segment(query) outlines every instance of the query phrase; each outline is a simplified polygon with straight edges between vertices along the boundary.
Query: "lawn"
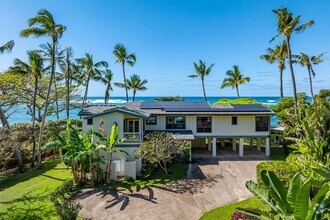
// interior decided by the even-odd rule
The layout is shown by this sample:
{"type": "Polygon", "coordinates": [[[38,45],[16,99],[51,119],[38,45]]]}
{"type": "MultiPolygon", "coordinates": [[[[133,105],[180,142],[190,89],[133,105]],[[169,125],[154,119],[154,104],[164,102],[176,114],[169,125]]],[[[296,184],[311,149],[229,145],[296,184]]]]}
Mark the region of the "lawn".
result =
{"type": "Polygon", "coordinates": [[[231,215],[235,212],[236,208],[240,207],[243,208],[256,208],[260,209],[265,210],[267,209],[265,205],[259,200],[257,198],[253,197],[239,202],[233,203],[223,206],[214,209],[210,211],[204,213],[200,219],[200,220],[204,220],[227,219],[231,219],[231,215]]]}
{"type": "Polygon", "coordinates": [[[175,164],[171,164],[168,168],[169,175],[167,176],[164,171],[159,168],[145,172],[146,173],[141,173],[135,181],[129,181],[125,180],[120,182],[112,182],[110,185],[111,188],[121,188],[130,189],[132,190],[138,188],[144,188],[154,186],[160,186],[179,179],[185,175],[187,171],[188,167],[188,163],[173,163],[175,164]]]}
{"type": "Polygon", "coordinates": [[[7,178],[0,182],[0,219],[35,219],[33,220],[42,219],[57,219],[55,210],[52,203],[49,199],[50,193],[64,181],[71,178],[71,173],[60,160],[45,161],[42,169],[34,169],[22,174],[18,174],[7,178]]]}

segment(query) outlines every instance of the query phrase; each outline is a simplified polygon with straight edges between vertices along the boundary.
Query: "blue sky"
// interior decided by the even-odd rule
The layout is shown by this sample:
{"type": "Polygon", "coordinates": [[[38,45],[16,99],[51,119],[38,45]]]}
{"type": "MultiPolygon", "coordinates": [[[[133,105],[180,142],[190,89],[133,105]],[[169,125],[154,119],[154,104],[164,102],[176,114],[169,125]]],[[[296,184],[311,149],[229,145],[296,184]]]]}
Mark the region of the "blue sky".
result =
{"type": "MultiPolygon", "coordinates": [[[[315,25],[303,33],[292,36],[292,49],[293,53],[303,52],[312,55],[330,51],[330,21],[329,17],[330,9],[330,1],[320,1],[316,0],[304,1],[256,0],[199,1],[189,0],[153,0],[145,1],[133,0],[129,1],[123,0],[110,1],[38,0],[1,0],[0,15],[0,45],[13,38],[16,44],[12,54],[0,55],[0,71],[9,67],[15,57],[26,60],[26,51],[36,48],[50,39],[19,38],[19,31],[27,27],[27,19],[35,15],[39,9],[44,8],[52,12],[57,22],[67,26],[67,30],[60,41],[61,46],[72,46],[75,52],[74,56],[79,59],[86,52],[93,54],[95,61],[104,60],[108,61],[114,74],[114,81],[122,81],[122,72],[119,64],[115,64],[115,60],[112,51],[116,43],[123,43],[127,48],[129,52],[135,52],[137,56],[137,62],[134,68],[127,67],[127,75],[138,74],[144,79],[148,79],[148,90],[137,94],[139,96],[161,96],[170,95],[193,96],[202,96],[202,91],[199,79],[186,78],[193,73],[193,62],[200,59],[205,60],[207,64],[216,63],[214,69],[206,79],[206,91],[208,96],[236,96],[235,91],[229,88],[220,90],[220,84],[224,78],[226,70],[231,69],[233,65],[239,65],[241,72],[251,78],[251,82],[240,87],[241,96],[279,96],[279,79],[276,65],[270,65],[258,59],[258,56],[264,53],[266,48],[275,45],[268,42],[276,33],[276,17],[270,10],[285,6],[296,15],[302,15],[302,21],[315,20],[315,25]]],[[[330,88],[329,65],[329,54],[326,54],[323,63],[315,67],[316,77],[314,81],[314,88],[317,93],[321,88],[330,88]]],[[[294,66],[298,91],[310,92],[307,71],[298,66],[294,66]]],[[[89,96],[103,96],[105,86],[92,82],[90,89],[89,96]]],[[[287,69],[284,74],[284,95],[292,95],[291,80],[287,69]]],[[[124,90],[115,87],[112,96],[124,96],[124,90]]]]}

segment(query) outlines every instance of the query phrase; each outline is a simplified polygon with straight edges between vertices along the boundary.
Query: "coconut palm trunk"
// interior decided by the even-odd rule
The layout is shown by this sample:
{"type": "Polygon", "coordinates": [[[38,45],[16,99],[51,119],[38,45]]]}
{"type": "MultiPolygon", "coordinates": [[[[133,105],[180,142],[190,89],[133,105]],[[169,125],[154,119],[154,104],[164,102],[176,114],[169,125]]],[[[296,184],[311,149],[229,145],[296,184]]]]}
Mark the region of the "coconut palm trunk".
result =
{"type": "Polygon", "coordinates": [[[32,139],[33,143],[32,156],[32,160],[31,165],[33,168],[35,164],[36,148],[36,139],[35,128],[35,124],[36,118],[35,120],[36,108],[36,101],[38,85],[38,76],[36,76],[35,79],[34,92],[33,97],[33,101],[32,118],[32,139]]]}
{"type": "Polygon", "coordinates": [[[306,67],[308,68],[309,79],[310,85],[310,89],[312,100],[313,102],[314,100],[313,86],[312,81],[311,68],[310,67],[306,67]]]}
{"type": "Polygon", "coordinates": [[[41,161],[41,149],[43,134],[46,117],[48,108],[49,99],[52,83],[55,73],[55,47],[56,41],[53,37],[52,53],[51,62],[51,74],[48,88],[45,103],[45,107],[40,128],[40,130],[38,142],[38,167],[40,167],[42,166],[41,161]]]}
{"type": "Polygon", "coordinates": [[[280,77],[280,97],[283,98],[284,97],[283,92],[283,67],[279,67],[280,77]]]}
{"type": "Polygon", "coordinates": [[[126,79],[125,70],[125,62],[122,63],[123,75],[124,80],[126,95],[126,100],[128,103],[128,92],[126,79]]]}
{"type": "Polygon", "coordinates": [[[205,102],[207,102],[206,91],[205,93],[204,79],[200,80],[202,81],[202,85],[204,98],[205,102]]]}
{"type": "Polygon", "coordinates": [[[66,86],[67,90],[66,99],[66,118],[69,119],[70,107],[70,70],[68,57],[67,55],[66,68],[66,86]]]}
{"type": "Polygon", "coordinates": [[[59,112],[58,99],[58,95],[57,84],[56,79],[55,77],[54,82],[55,97],[56,112],[56,117],[58,121],[59,119],[59,112]]]}
{"type": "Polygon", "coordinates": [[[287,42],[286,40],[287,45],[288,57],[289,64],[291,75],[293,91],[294,105],[294,109],[296,115],[297,113],[297,97],[296,84],[294,72],[292,63],[292,59],[290,43],[290,37],[287,36],[286,38],[287,42]]]}
{"type": "Polygon", "coordinates": [[[239,99],[240,97],[238,86],[238,85],[235,86],[237,94],[237,98],[239,99]]]}
{"type": "Polygon", "coordinates": [[[90,76],[88,76],[86,84],[85,92],[84,96],[83,103],[82,107],[85,107],[87,100],[88,90],[89,86],[90,76]]]}

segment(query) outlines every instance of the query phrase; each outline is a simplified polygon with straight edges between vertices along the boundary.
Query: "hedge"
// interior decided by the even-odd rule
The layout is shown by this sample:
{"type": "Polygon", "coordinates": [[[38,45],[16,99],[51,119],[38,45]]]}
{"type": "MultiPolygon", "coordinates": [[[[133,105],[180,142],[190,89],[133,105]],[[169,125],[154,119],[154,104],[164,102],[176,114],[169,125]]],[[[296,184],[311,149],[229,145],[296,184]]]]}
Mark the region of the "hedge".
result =
{"type": "Polygon", "coordinates": [[[262,170],[265,170],[274,172],[280,179],[284,184],[284,185],[288,187],[290,182],[290,181],[293,177],[299,170],[299,166],[295,164],[285,161],[268,161],[264,162],[260,162],[257,166],[256,168],[257,176],[257,183],[263,185],[260,174],[262,170]]]}

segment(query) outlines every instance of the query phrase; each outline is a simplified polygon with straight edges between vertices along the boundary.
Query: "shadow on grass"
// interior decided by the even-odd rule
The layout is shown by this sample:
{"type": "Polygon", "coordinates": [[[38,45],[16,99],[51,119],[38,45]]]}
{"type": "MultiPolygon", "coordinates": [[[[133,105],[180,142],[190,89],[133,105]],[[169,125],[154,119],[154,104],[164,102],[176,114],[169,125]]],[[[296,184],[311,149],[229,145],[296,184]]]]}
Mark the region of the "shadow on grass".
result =
{"type": "Polygon", "coordinates": [[[47,161],[43,163],[43,167],[41,168],[34,168],[26,172],[21,174],[17,174],[1,180],[0,183],[0,191],[2,191],[6,189],[7,188],[14,186],[19,183],[22,182],[26,181],[32,178],[39,176],[48,171],[55,168],[61,161],[59,160],[53,160],[51,161],[47,161]]]}
{"type": "Polygon", "coordinates": [[[52,210],[48,208],[45,208],[44,203],[45,205],[45,201],[49,199],[49,193],[45,191],[44,193],[36,195],[30,195],[31,192],[18,199],[7,201],[0,202],[0,204],[6,204],[11,206],[7,208],[6,207],[5,211],[0,211],[0,220],[6,219],[25,220],[30,220],[49,219],[54,216],[56,216],[56,214],[55,210],[52,210]]]}

